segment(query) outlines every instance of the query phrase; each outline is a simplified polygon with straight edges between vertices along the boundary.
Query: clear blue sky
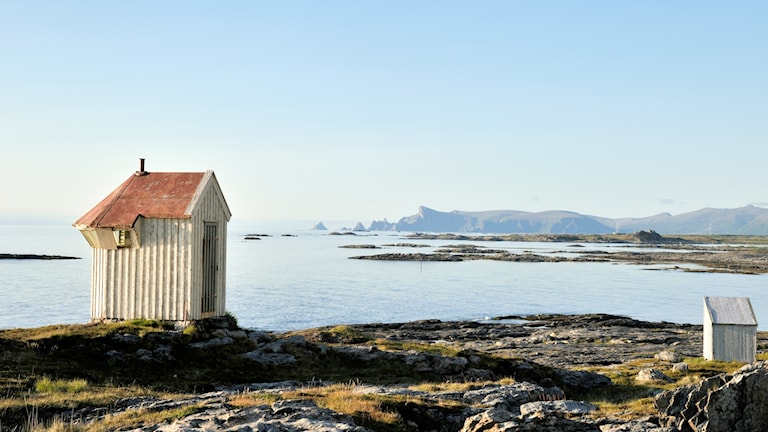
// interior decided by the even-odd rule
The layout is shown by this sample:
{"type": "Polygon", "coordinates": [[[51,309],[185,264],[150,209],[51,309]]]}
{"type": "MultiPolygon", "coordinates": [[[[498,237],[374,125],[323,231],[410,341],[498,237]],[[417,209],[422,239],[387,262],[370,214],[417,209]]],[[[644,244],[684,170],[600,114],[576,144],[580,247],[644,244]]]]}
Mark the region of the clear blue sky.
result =
{"type": "Polygon", "coordinates": [[[53,217],[72,222],[138,169],[138,157],[146,158],[148,171],[215,171],[237,221],[256,225],[270,221],[394,220],[416,213],[419,204],[443,211],[509,209],[532,211],[562,209],[609,217],[646,216],[662,212],[677,214],[706,207],[728,208],[768,204],[768,2],[688,1],[309,1],[131,1],[7,1],[0,3],[0,183],[0,219],[53,217]]]}

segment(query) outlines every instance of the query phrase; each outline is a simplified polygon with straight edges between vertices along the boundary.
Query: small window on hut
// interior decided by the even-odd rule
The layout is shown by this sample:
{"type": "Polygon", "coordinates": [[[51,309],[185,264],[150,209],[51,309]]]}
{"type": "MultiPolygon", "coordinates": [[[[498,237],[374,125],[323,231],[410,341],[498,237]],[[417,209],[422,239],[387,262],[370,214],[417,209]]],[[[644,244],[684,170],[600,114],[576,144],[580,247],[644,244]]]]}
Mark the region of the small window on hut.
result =
{"type": "Polygon", "coordinates": [[[131,247],[131,235],[129,230],[125,230],[119,229],[121,230],[114,230],[113,233],[115,237],[115,241],[118,248],[127,248],[131,247]]]}

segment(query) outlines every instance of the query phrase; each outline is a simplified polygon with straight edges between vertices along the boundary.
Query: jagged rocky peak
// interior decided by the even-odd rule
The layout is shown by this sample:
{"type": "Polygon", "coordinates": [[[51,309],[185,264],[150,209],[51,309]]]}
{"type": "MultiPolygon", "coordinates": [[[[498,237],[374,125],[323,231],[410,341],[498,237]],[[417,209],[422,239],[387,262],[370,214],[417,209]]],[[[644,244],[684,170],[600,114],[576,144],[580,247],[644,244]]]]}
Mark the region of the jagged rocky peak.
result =
{"type": "Polygon", "coordinates": [[[385,218],[380,221],[375,221],[377,220],[372,221],[369,227],[369,231],[391,231],[396,230],[396,224],[390,222],[385,218]]]}
{"type": "Polygon", "coordinates": [[[327,230],[327,228],[322,221],[321,221],[314,225],[312,229],[315,230],[327,230]]]}

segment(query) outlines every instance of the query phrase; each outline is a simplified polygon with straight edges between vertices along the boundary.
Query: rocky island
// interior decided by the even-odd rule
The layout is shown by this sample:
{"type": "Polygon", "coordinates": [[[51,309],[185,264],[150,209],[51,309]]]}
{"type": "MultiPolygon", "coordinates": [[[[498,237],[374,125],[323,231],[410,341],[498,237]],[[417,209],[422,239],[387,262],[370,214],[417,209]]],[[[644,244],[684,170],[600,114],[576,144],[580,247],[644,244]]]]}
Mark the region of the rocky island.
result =
{"type": "Polygon", "coordinates": [[[35,254],[29,254],[7,253],[0,253],[0,259],[30,260],[71,260],[82,259],[79,257],[57,255],[35,254]]]}
{"type": "MultiPolygon", "coordinates": [[[[696,325],[641,321],[614,315],[541,315],[503,317],[485,322],[429,320],[403,323],[354,324],[278,333],[239,328],[233,316],[196,322],[182,329],[167,322],[140,321],[0,330],[0,383],[5,397],[0,408],[0,430],[271,431],[598,431],[602,432],[761,431],[768,427],[768,366],[761,362],[751,365],[705,361],[701,358],[702,328],[696,325]]],[[[758,359],[764,359],[768,335],[758,333],[758,359]]]]}
{"type": "Polygon", "coordinates": [[[512,210],[463,211],[457,210],[447,212],[420,206],[416,214],[400,218],[398,222],[373,221],[368,230],[383,231],[458,233],[480,234],[487,233],[564,234],[606,234],[622,232],[632,232],[651,229],[666,234],[713,234],[768,235],[768,209],[751,205],[729,209],[707,208],[676,215],[665,213],[644,217],[611,218],[581,214],[573,211],[555,210],[536,212],[512,210]]]}
{"type": "Polygon", "coordinates": [[[416,233],[408,235],[408,239],[427,240],[431,239],[482,242],[486,244],[465,243],[444,246],[431,253],[389,253],[355,256],[349,258],[365,260],[442,261],[488,260],[515,262],[619,262],[635,264],[668,264],[667,269],[695,272],[710,272],[756,274],[768,273],[768,254],[766,250],[768,238],[756,236],[663,236],[654,231],[640,231],[631,234],[591,235],[553,234],[468,235],[462,234],[432,234],[416,233]],[[488,247],[487,244],[501,241],[520,242],[549,242],[566,244],[563,249],[547,255],[530,253],[513,253],[504,249],[488,247]],[[590,250],[584,244],[616,244],[616,251],[590,250]],[[645,250],[641,252],[621,249],[627,249],[632,246],[642,246],[645,250]]]}

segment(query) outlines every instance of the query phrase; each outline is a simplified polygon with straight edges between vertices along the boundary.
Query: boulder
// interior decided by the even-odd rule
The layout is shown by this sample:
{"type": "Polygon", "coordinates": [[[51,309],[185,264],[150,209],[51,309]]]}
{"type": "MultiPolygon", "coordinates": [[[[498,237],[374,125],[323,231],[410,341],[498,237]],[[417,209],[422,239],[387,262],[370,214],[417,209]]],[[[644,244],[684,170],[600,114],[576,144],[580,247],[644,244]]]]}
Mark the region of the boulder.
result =
{"type": "Polygon", "coordinates": [[[515,384],[503,385],[492,384],[486,385],[481,388],[464,392],[462,400],[466,403],[472,405],[482,405],[486,407],[494,407],[499,405],[503,405],[514,411],[518,411],[519,406],[525,403],[547,399],[543,396],[548,392],[545,388],[539,385],[527,382],[516,382],[515,384]]]}
{"type": "Polygon", "coordinates": [[[210,339],[203,341],[189,344],[190,348],[199,349],[206,349],[214,347],[219,347],[233,344],[234,340],[228,336],[226,337],[219,337],[210,339]]]}
{"type": "Polygon", "coordinates": [[[674,380],[660,371],[656,369],[652,368],[644,368],[639,371],[635,379],[636,381],[641,382],[673,382],[674,380]]]}
{"type": "Polygon", "coordinates": [[[609,377],[598,373],[586,371],[563,369],[558,369],[554,372],[562,381],[565,386],[582,390],[588,390],[605,386],[612,386],[613,383],[609,377]]]}
{"type": "Polygon", "coordinates": [[[519,430],[520,424],[515,413],[510,412],[508,408],[502,406],[488,409],[478,414],[471,416],[466,419],[460,432],[502,432],[515,431],[519,430]]]}
{"type": "Polygon", "coordinates": [[[671,362],[673,363],[680,362],[681,358],[678,354],[673,351],[662,351],[654,355],[654,358],[661,361],[671,362]]]}
{"type": "Polygon", "coordinates": [[[440,375],[450,375],[462,373],[467,367],[469,361],[463,357],[446,357],[435,354],[420,352],[412,352],[403,358],[406,365],[418,372],[431,372],[440,375]]]}

